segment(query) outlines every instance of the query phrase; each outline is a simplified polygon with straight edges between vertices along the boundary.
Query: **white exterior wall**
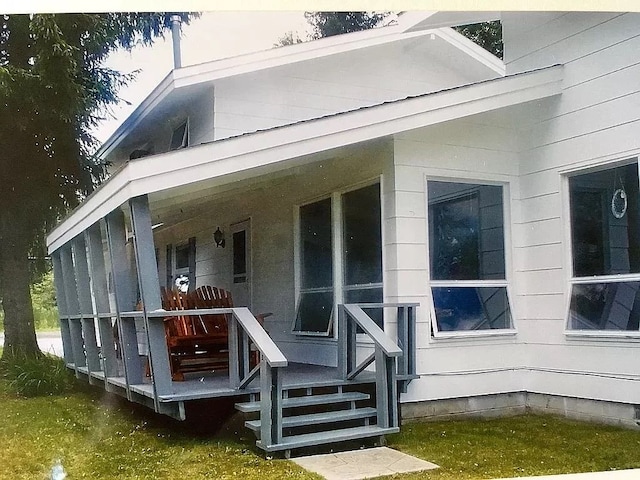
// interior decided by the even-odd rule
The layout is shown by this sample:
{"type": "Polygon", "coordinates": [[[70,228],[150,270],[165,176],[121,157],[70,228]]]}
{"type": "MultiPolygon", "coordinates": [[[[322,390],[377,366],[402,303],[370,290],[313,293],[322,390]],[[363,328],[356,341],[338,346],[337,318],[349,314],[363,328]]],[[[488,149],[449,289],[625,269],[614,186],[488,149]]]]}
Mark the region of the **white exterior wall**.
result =
{"type": "Polygon", "coordinates": [[[153,154],[163,153],[169,151],[173,130],[188,118],[189,126],[189,145],[191,146],[213,141],[214,137],[213,125],[214,109],[214,91],[212,87],[201,94],[190,97],[187,101],[182,102],[169,112],[165,112],[163,120],[154,124],[152,130],[133,130],[130,136],[124,144],[116,149],[108,156],[107,160],[113,163],[110,169],[112,171],[128,159],[131,152],[137,149],[148,149],[153,154]]]}
{"type": "Polygon", "coordinates": [[[349,189],[363,182],[378,179],[383,172],[383,165],[391,163],[392,148],[386,142],[379,142],[367,148],[362,148],[348,158],[343,156],[328,160],[290,168],[286,172],[256,179],[221,197],[200,200],[195,216],[188,216],[188,220],[167,228],[159,228],[154,237],[156,247],[160,249],[159,271],[162,283],[166,264],[166,245],[184,243],[189,237],[196,236],[196,286],[209,285],[232,289],[232,257],[230,225],[251,218],[253,283],[251,311],[255,314],[269,312],[274,314],[265,320],[265,327],[290,361],[336,365],[336,340],[332,338],[296,336],[290,333],[295,316],[294,231],[295,207],[327,196],[334,192],[349,189]],[[226,235],[226,248],[215,248],[213,233],[218,226],[226,235]]]}
{"type": "MultiPolygon", "coordinates": [[[[408,393],[401,398],[406,402],[471,396],[523,390],[524,360],[520,338],[514,335],[496,336],[489,333],[476,338],[432,338],[430,321],[429,256],[427,248],[427,202],[426,183],[427,179],[502,184],[510,200],[504,204],[505,244],[507,279],[511,281],[510,270],[512,251],[510,240],[509,218],[519,218],[514,199],[519,197],[518,174],[518,145],[508,129],[492,125],[484,116],[477,116],[398,135],[394,145],[395,171],[391,184],[385,191],[385,208],[394,213],[386,219],[388,231],[393,232],[385,245],[385,253],[388,260],[386,273],[387,301],[419,302],[417,325],[417,373],[422,377],[410,383],[408,393]]],[[[517,289],[512,285],[511,305],[515,323],[517,328],[519,307],[513,294],[517,289]]]]}
{"type": "Polygon", "coordinates": [[[523,134],[528,144],[521,157],[520,170],[521,188],[516,200],[522,216],[514,223],[515,279],[519,286],[519,336],[527,346],[527,363],[531,369],[525,385],[527,391],[617,402],[640,404],[640,364],[637,360],[640,349],[640,341],[630,339],[578,338],[564,335],[570,291],[571,264],[568,195],[563,173],[631,158],[640,154],[640,91],[639,87],[640,15],[633,13],[538,13],[533,21],[528,13],[504,14],[507,72],[512,73],[556,63],[565,64],[564,92],[546,111],[541,121],[523,134]],[[523,33],[523,25],[531,28],[523,33]]]}
{"type": "MultiPolygon", "coordinates": [[[[215,128],[216,140],[240,134],[355,109],[384,102],[422,94],[489,78],[488,69],[485,78],[458,71],[444,65],[414,45],[417,40],[404,40],[401,49],[398,45],[378,47],[367,55],[357,51],[326,57],[221,80],[216,83],[215,128]]],[[[441,44],[443,40],[422,38],[417,42],[441,44]]]]}

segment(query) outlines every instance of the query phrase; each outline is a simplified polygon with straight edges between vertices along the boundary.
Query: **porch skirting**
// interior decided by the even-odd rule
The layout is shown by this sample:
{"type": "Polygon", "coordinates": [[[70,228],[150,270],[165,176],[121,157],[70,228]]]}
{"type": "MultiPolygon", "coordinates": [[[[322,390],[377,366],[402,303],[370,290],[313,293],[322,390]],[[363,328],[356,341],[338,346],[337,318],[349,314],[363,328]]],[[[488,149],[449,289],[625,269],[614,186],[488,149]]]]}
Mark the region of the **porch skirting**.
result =
{"type": "Polygon", "coordinates": [[[558,415],[577,420],[620,426],[640,430],[640,405],[629,404],[528,392],[511,392],[497,394],[405,403],[401,403],[401,416],[403,422],[422,421],[432,421],[463,417],[469,417],[490,418],[504,416],[518,415],[530,412],[535,413],[558,415]]]}

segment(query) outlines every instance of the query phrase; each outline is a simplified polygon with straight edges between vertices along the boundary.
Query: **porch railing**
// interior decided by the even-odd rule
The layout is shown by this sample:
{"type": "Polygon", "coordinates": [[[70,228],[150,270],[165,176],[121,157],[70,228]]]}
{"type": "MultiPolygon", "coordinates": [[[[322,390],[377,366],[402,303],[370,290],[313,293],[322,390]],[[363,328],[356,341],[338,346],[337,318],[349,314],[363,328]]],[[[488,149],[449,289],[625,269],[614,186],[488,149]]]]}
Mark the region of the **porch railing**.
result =
{"type": "MultiPolygon", "coordinates": [[[[90,316],[98,320],[98,336],[101,346],[97,349],[96,342],[86,341],[95,337],[95,328],[91,336],[88,331],[88,324],[82,323],[84,316],[62,317],[61,322],[65,362],[73,366],[77,374],[84,370],[93,384],[96,376],[103,377],[106,390],[114,390],[114,385],[124,389],[128,399],[145,403],[143,398],[133,387],[144,384],[144,367],[140,359],[145,354],[149,362],[150,385],[153,389],[153,406],[156,411],[178,418],[184,418],[184,411],[180,402],[166,401],[174,392],[164,328],[164,318],[176,315],[176,311],[130,311],[90,316]],[[136,320],[144,322],[147,352],[139,352],[140,339],[136,330],[136,320]],[[111,325],[113,319],[117,319],[117,340],[111,325]],[[115,344],[119,345],[117,355],[114,348],[115,344]]],[[[250,311],[246,308],[224,308],[180,310],[180,315],[226,315],[228,323],[229,367],[229,387],[238,390],[244,390],[259,373],[261,397],[270,400],[268,414],[263,413],[264,425],[270,425],[269,418],[277,427],[278,419],[282,417],[281,393],[282,389],[280,370],[288,365],[287,359],[250,311]],[[251,369],[252,347],[259,353],[259,363],[251,369]]]]}
{"type": "Polygon", "coordinates": [[[344,380],[351,380],[355,378],[365,370],[373,363],[375,367],[376,396],[377,426],[384,428],[395,427],[399,426],[397,400],[397,359],[403,355],[402,349],[363,311],[362,306],[355,304],[339,305],[338,318],[338,368],[344,380]],[[374,351],[361,362],[357,362],[357,339],[358,327],[373,343],[374,351]]]}

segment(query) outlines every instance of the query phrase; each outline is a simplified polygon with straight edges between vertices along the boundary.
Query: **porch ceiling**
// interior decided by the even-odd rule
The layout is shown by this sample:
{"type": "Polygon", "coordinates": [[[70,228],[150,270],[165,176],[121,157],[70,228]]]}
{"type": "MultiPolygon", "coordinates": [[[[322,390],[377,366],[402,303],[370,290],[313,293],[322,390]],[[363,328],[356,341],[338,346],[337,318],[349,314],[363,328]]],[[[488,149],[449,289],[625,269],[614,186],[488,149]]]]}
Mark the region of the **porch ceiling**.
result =
{"type": "Polygon", "coordinates": [[[261,190],[270,191],[273,195],[278,189],[278,184],[288,178],[302,175],[309,170],[302,168],[312,163],[321,164],[328,160],[358,155],[366,157],[368,151],[372,155],[386,143],[392,141],[391,136],[358,144],[345,146],[283,161],[245,171],[239,171],[223,176],[205,179],[200,181],[156,192],[149,194],[149,203],[154,223],[163,223],[167,226],[177,223],[193,214],[200,212],[199,207],[203,205],[210,205],[218,199],[227,198],[235,194],[243,195],[250,191],[261,190]]]}
{"type": "Polygon", "coordinates": [[[555,66],[538,70],[433,93],[294,124],[130,161],[110,178],[49,234],[47,241],[49,252],[53,252],[131,198],[146,194],[162,200],[164,194],[168,199],[179,188],[184,195],[195,194],[200,190],[228,185],[233,182],[285,169],[292,165],[305,163],[335,155],[341,149],[415,129],[552,96],[562,93],[562,66],[555,66]]]}

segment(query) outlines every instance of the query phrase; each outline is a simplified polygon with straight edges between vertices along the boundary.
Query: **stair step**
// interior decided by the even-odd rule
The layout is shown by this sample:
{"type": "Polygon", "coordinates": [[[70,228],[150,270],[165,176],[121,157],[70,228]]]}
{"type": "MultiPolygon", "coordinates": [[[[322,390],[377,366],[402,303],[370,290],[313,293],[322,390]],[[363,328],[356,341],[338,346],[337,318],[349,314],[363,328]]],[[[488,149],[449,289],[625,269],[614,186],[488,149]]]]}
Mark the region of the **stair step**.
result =
{"type": "MultiPolygon", "coordinates": [[[[344,392],[342,393],[304,396],[298,397],[294,397],[283,399],[282,404],[283,408],[301,407],[305,406],[322,405],[340,403],[363,400],[369,400],[370,395],[359,392],[344,392]]],[[[254,402],[235,403],[235,408],[240,411],[245,413],[254,412],[259,412],[261,405],[259,400],[254,402]]]]}
{"type": "MultiPolygon", "coordinates": [[[[282,419],[283,427],[296,427],[310,425],[315,425],[338,422],[372,417],[376,415],[376,409],[371,407],[318,413],[286,417],[282,419]]],[[[254,420],[245,422],[245,426],[254,431],[259,432],[261,425],[261,420],[254,420]]]]}
{"type": "Polygon", "coordinates": [[[268,452],[288,450],[321,444],[334,443],[364,438],[376,437],[399,432],[399,427],[388,428],[384,428],[376,426],[365,426],[361,427],[357,427],[291,436],[284,437],[280,443],[266,446],[259,440],[255,443],[258,447],[268,452]]]}

